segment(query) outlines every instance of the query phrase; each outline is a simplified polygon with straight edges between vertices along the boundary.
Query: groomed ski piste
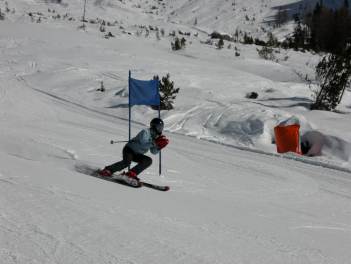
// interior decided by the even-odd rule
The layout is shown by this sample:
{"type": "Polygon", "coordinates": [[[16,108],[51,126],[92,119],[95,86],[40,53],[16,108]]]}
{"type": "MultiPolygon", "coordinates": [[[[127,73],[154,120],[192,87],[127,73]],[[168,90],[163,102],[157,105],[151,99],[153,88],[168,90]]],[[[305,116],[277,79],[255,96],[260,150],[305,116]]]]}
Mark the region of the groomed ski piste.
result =
{"type": "MultiPolygon", "coordinates": [[[[202,43],[207,40],[206,29],[225,25],[219,18],[215,25],[204,19],[213,7],[198,5],[204,17],[199,16],[196,28],[188,21],[182,21],[166,9],[172,5],[180,13],[182,1],[166,1],[166,7],[159,15],[142,12],[146,8],[141,1],[122,2],[96,1],[87,6],[87,16],[92,19],[99,17],[118,20],[118,26],[107,29],[116,36],[107,40],[96,25],[87,23],[86,31],[76,29],[82,22],[51,18],[55,8],[55,15],[70,12],[70,17],[81,17],[81,2],[69,0],[60,5],[39,1],[8,1],[9,9],[16,8],[16,13],[9,12],[0,24],[0,264],[173,263],[258,263],[262,264],[301,263],[348,264],[351,258],[351,165],[350,161],[351,123],[351,97],[348,89],[337,112],[309,111],[306,106],[311,102],[314,85],[309,86],[302,76],[313,78],[314,67],[320,58],[317,54],[280,50],[277,62],[263,60],[257,56],[256,46],[238,44],[219,50],[214,46],[202,43]],[[153,156],[154,164],[139,177],[146,182],[170,186],[168,193],[145,188],[136,189],[85,175],[76,171],[77,164],[101,167],[121,159],[122,144],[110,145],[110,140],[126,140],[128,136],[128,69],[137,79],[150,79],[156,74],[163,76],[169,73],[176,86],[181,88],[172,111],[161,111],[170,143],[162,153],[162,175],[158,176],[158,156],[153,156]],[[278,122],[295,115],[300,121],[302,134],[312,130],[321,133],[326,140],[322,155],[317,157],[307,157],[290,154],[278,155],[272,140],[274,127],[278,122]],[[175,52],[170,49],[171,36],[156,38],[155,33],[137,35],[138,24],[163,26],[166,33],[179,29],[191,32],[186,49],[175,52]],[[42,12],[41,23],[37,23],[37,15],[32,22],[28,12],[42,12]],[[258,100],[245,99],[246,92],[259,92],[258,100]],[[102,80],[106,89],[105,93],[97,91],[102,80]],[[235,56],[234,46],[240,51],[240,56],[235,56]]],[[[132,109],[132,135],[145,127],[158,113],[147,107],[139,106],[132,109]]],[[[255,1],[237,1],[236,5],[244,4],[253,6],[255,1]]],[[[5,1],[0,1],[0,8],[4,11],[5,1]]],[[[185,9],[179,16],[188,17],[185,9]]]]}

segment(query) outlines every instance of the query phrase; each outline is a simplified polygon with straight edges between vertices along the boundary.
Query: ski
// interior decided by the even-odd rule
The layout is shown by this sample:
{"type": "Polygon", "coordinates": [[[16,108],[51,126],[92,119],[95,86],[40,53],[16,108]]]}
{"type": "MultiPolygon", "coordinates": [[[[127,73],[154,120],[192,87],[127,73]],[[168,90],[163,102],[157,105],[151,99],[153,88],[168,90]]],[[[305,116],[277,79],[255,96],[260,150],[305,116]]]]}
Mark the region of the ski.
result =
{"type": "MultiPolygon", "coordinates": [[[[167,191],[170,189],[169,186],[158,185],[142,181],[139,181],[139,185],[137,185],[133,182],[129,183],[122,179],[119,179],[119,176],[123,176],[119,174],[111,178],[112,181],[116,182],[132,187],[136,188],[145,187],[160,191],[167,191]]],[[[100,178],[105,179],[104,177],[98,176],[100,178]]]]}
{"type": "Polygon", "coordinates": [[[112,177],[102,177],[98,174],[99,170],[90,166],[84,165],[76,165],[75,168],[77,172],[98,178],[104,180],[117,183],[128,186],[129,187],[136,188],[145,187],[156,190],[161,191],[167,191],[171,188],[170,187],[165,185],[159,185],[146,182],[142,181],[140,181],[138,186],[126,183],[126,182],[121,179],[118,178],[120,174],[115,175],[112,177]]]}
{"type": "Polygon", "coordinates": [[[139,181],[139,185],[132,184],[128,183],[121,179],[118,179],[118,177],[114,177],[108,178],[99,176],[96,172],[96,176],[94,177],[97,177],[101,179],[110,181],[118,183],[131,187],[136,188],[145,187],[156,190],[161,191],[167,191],[171,188],[168,186],[162,185],[158,185],[142,181],[139,181]]]}
{"type": "Polygon", "coordinates": [[[158,185],[145,182],[142,181],[140,182],[142,186],[157,190],[162,191],[167,191],[171,188],[168,186],[158,185]]]}

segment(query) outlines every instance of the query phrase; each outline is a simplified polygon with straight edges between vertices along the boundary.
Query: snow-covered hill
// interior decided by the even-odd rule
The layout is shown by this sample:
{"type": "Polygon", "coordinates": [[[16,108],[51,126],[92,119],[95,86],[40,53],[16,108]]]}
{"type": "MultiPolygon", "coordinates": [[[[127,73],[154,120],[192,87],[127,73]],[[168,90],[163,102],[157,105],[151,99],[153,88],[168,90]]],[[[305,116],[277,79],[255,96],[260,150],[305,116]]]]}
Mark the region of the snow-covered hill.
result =
{"type": "MultiPolygon", "coordinates": [[[[256,47],[225,41],[225,48],[220,50],[209,42],[207,32],[214,30],[228,32],[224,10],[231,6],[231,1],[218,1],[218,22],[209,18],[215,1],[200,5],[198,1],[88,1],[86,31],[79,29],[83,1],[64,0],[61,4],[30,0],[0,1],[0,7],[6,18],[0,25],[0,263],[265,263],[348,263],[351,227],[349,221],[351,215],[350,196],[350,120],[351,96],[348,90],[337,112],[308,111],[307,107],[313,98],[314,85],[309,86],[304,77],[314,80],[314,68],[320,57],[314,54],[281,50],[275,51],[276,61],[267,61],[258,56],[256,47]],[[155,157],[152,167],[140,176],[143,180],[172,186],[167,194],[144,188],[137,190],[84,175],[75,171],[77,163],[101,167],[119,159],[123,145],[109,145],[110,139],[126,140],[128,135],[127,82],[129,69],[135,78],[150,79],[156,74],[163,76],[169,73],[179,90],[174,110],[161,112],[166,124],[166,134],[171,143],[163,153],[163,177],[157,175],[158,163],[155,157]],[[321,133],[325,144],[321,156],[308,158],[289,155],[275,156],[273,129],[276,124],[292,116],[298,117],[301,123],[301,134],[321,133]],[[186,49],[175,52],[170,49],[173,38],[168,35],[174,31],[187,39],[186,49]],[[246,98],[246,93],[255,91],[260,95],[256,100],[246,98]],[[190,18],[189,10],[194,10],[197,26],[190,18]],[[102,80],[106,89],[104,93],[97,91],[102,80]],[[105,32],[99,31],[101,20],[105,20],[105,32]],[[104,38],[109,30],[115,37],[104,38]],[[178,32],[191,32],[189,37],[178,32]]],[[[133,135],[145,126],[157,114],[147,106],[133,107],[133,135]]],[[[289,4],[294,1],[268,1],[260,19],[267,19],[274,6],[289,4]]],[[[236,8],[253,7],[255,1],[235,1],[236,8]]]]}
{"type": "MultiPolygon", "coordinates": [[[[318,0],[260,0],[262,1],[251,0],[162,0],[145,1],[139,0],[94,0],[92,1],[87,1],[86,10],[86,18],[94,19],[97,17],[107,20],[119,21],[128,25],[139,25],[147,22],[157,26],[162,26],[166,23],[170,23],[181,28],[185,26],[190,28],[209,33],[217,31],[232,35],[236,32],[245,32],[255,37],[266,38],[267,32],[272,32],[281,38],[290,34],[293,26],[289,21],[293,20],[293,16],[297,14],[305,14],[313,9],[318,0]],[[280,20],[278,28],[277,26],[277,12],[281,12],[280,20]]],[[[21,12],[37,10],[46,11],[49,6],[62,13],[66,13],[81,18],[83,14],[83,5],[84,1],[76,0],[17,0],[10,3],[11,6],[21,12]]],[[[323,1],[324,5],[334,8],[341,6],[344,0],[329,0],[323,1]]]]}
{"type": "MultiPolygon", "coordinates": [[[[27,53],[34,57],[29,62],[27,57],[23,60],[21,54],[17,55],[22,72],[20,77],[29,85],[64,98],[73,98],[83,104],[114,112],[126,119],[127,112],[125,108],[118,107],[127,103],[126,72],[133,68],[138,78],[151,78],[154,74],[165,75],[170,72],[172,78],[181,89],[174,110],[162,114],[167,120],[167,130],[219,142],[271,152],[275,151],[273,128],[279,122],[294,115],[299,118],[302,126],[302,135],[314,129],[323,134],[324,157],[335,160],[340,166],[349,166],[351,136],[345,133],[343,127],[348,121],[348,115],[310,112],[306,109],[313,99],[315,86],[309,86],[305,79],[314,80],[314,68],[320,56],[299,52],[280,50],[275,51],[275,61],[269,61],[259,58],[257,51],[260,47],[243,45],[226,41],[224,49],[218,50],[207,34],[188,23],[175,24],[173,18],[175,8],[186,17],[186,1],[166,1],[158,4],[164,7],[164,13],[150,7],[153,13],[145,11],[151,3],[137,2],[103,1],[88,2],[86,32],[76,30],[83,23],[79,21],[82,5],[81,1],[68,0],[60,4],[44,3],[40,1],[18,1],[8,4],[10,10],[14,8],[16,12],[6,14],[6,20],[2,23],[7,29],[10,43],[19,41],[12,39],[12,25],[16,25],[15,29],[31,24],[33,37],[45,41],[35,52],[32,47],[38,47],[34,40],[27,47],[27,53]],[[173,41],[172,32],[187,39],[187,46],[185,50],[177,52],[170,51],[170,42],[173,41]],[[102,95],[94,92],[102,80],[108,91],[102,95]],[[248,92],[259,92],[259,99],[254,101],[244,98],[248,92]],[[104,32],[100,32],[101,22],[105,21],[104,32]],[[108,32],[117,37],[104,39],[108,32]],[[43,36],[41,32],[43,26],[49,33],[43,36]],[[79,71],[78,79],[75,71],[79,71]]],[[[140,108],[135,114],[134,119],[145,124],[145,115],[154,115],[148,108],[140,108]]],[[[350,97],[347,93],[339,110],[344,113],[349,113],[350,97]]],[[[207,11],[198,18],[205,20],[213,7],[209,4],[200,8],[207,11]]],[[[272,0],[265,10],[271,12],[278,3],[272,0]]],[[[218,8],[229,3],[225,1],[218,4],[218,8]]],[[[255,6],[249,0],[245,5],[255,6]]],[[[13,59],[15,55],[11,54],[7,58],[13,59]]],[[[222,18],[221,29],[225,30],[222,18]]],[[[10,44],[4,39],[5,47],[10,44]]],[[[203,24],[204,28],[212,24],[203,24]]]]}

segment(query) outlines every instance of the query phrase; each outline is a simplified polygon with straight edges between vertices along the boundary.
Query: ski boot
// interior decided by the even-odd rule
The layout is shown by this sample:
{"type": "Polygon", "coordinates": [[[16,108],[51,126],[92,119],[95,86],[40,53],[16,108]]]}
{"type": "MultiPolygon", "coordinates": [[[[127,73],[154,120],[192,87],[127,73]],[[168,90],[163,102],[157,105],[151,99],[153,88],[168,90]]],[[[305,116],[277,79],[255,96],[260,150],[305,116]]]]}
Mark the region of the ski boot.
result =
{"type": "Polygon", "coordinates": [[[123,173],[119,175],[118,179],[121,180],[127,184],[133,187],[141,187],[140,179],[138,178],[136,173],[132,170],[131,170],[127,172],[121,172],[123,173]]]}
{"type": "Polygon", "coordinates": [[[98,171],[98,175],[101,177],[112,177],[112,175],[113,173],[109,170],[105,168],[103,169],[98,171]]]}

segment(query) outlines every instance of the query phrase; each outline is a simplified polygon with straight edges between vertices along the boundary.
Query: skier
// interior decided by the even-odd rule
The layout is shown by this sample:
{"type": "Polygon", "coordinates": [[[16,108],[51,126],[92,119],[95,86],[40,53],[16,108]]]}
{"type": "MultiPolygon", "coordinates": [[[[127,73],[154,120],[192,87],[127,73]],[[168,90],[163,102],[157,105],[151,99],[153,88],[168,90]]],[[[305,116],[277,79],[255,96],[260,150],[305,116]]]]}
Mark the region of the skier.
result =
{"type": "Polygon", "coordinates": [[[124,158],[120,161],[110,165],[99,171],[99,175],[103,177],[112,177],[113,173],[117,171],[120,171],[130,166],[131,162],[133,161],[137,163],[134,167],[127,172],[123,172],[119,178],[124,181],[129,185],[138,186],[140,185],[139,178],[136,176],[138,175],[152,164],[152,159],[148,156],[144,155],[149,149],[152,154],[156,154],[162,149],[168,145],[169,141],[162,133],[164,126],[163,120],[159,118],[153,118],[150,123],[150,127],[142,130],[124,146],[122,153],[124,158]]]}

